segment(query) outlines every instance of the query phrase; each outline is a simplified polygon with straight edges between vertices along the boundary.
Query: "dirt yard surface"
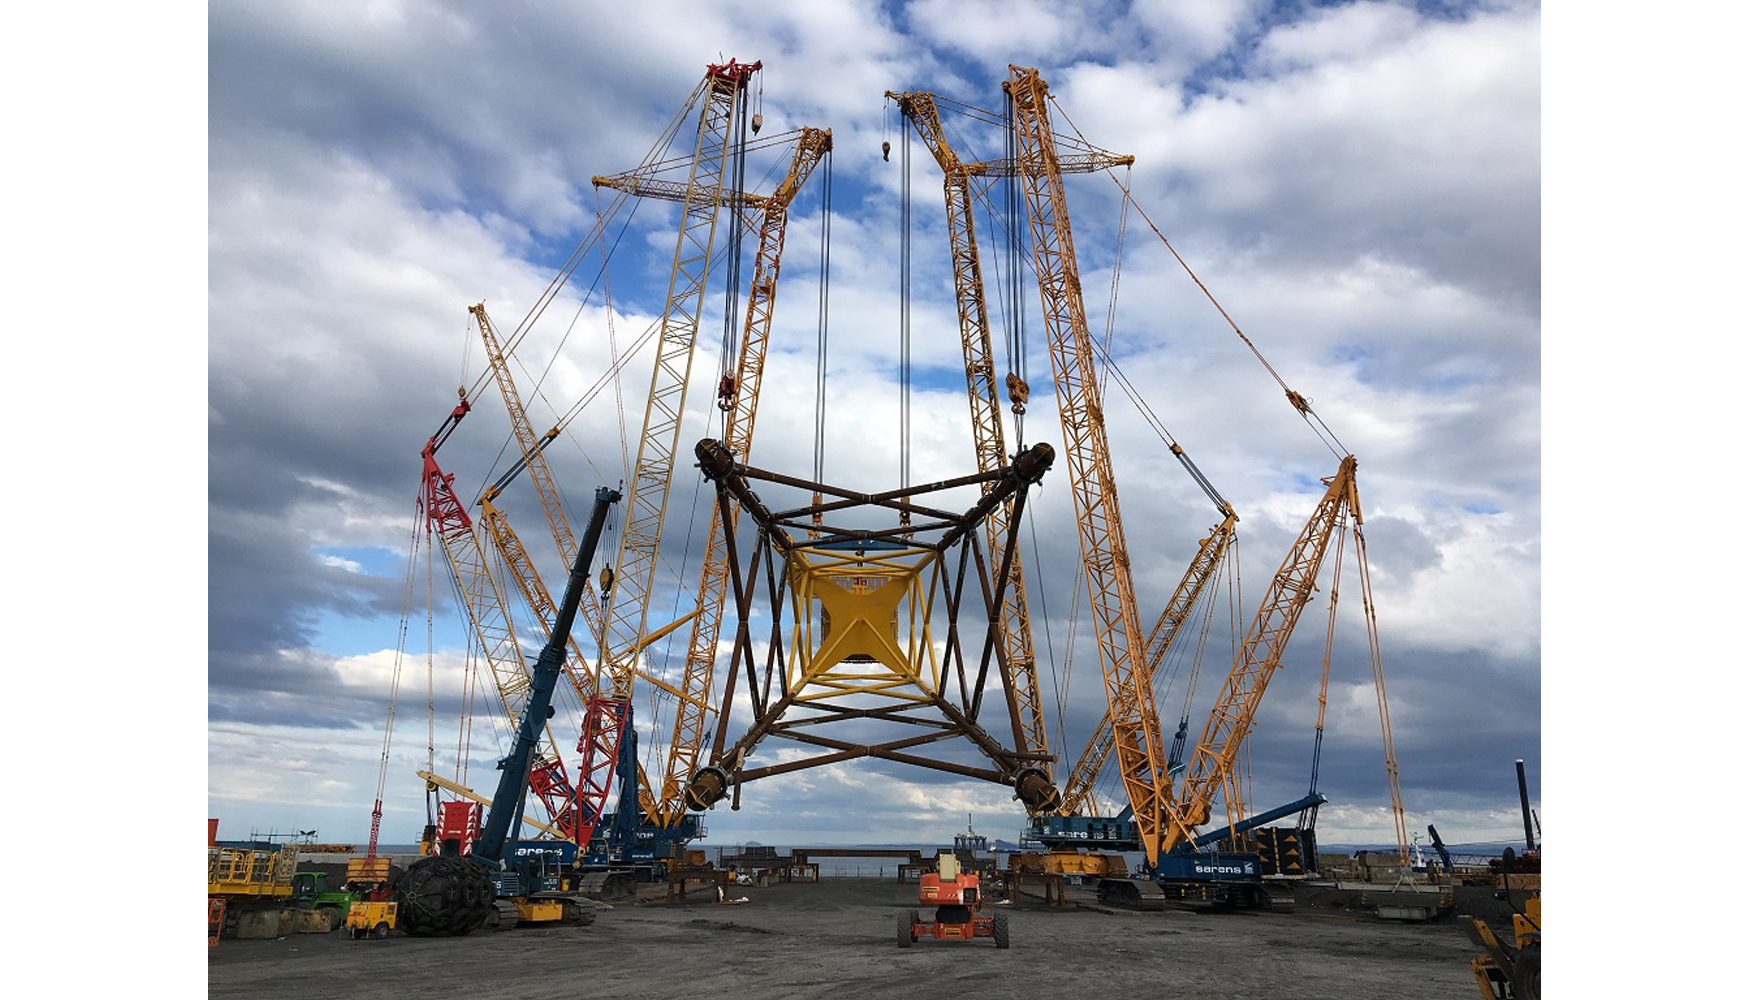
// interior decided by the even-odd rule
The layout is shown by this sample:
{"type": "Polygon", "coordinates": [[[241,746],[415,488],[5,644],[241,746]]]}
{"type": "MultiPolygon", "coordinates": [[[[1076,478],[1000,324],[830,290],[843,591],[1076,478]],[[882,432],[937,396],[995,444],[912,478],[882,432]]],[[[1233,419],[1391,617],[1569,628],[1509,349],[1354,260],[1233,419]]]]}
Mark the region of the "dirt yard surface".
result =
{"type": "MultiPolygon", "coordinates": [[[[896,945],[896,921],[909,908],[919,913],[916,882],[837,879],[823,882],[731,887],[730,898],[747,897],[746,904],[717,904],[698,891],[694,903],[667,906],[658,898],[605,909],[590,926],[479,931],[461,938],[412,938],[397,934],[384,941],[350,940],[344,933],[292,935],[275,940],[222,940],[208,959],[209,998],[394,1000],[451,995],[476,1000],[526,1000],[530,997],[725,1000],[796,1000],[947,996],[962,1000],[1007,1000],[1018,996],[1083,998],[1095,992],[1134,996],[1184,995],[1206,1000],[1254,1000],[1259,997],[1358,1000],[1466,1000],[1479,994],[1466,964],[1474,951],[1455,916],[1422,923],[1397,923],[1327,908],[1300,906],[1292,913],[1215,913],[1183,907],[1142,914],[1094,908],[1091,891],[1071,890],[1081,906],[1057,909],[1031,897],[992,908],[1008,912],[1013,947],[999,951],[989,938],[963,943],[923,940],[907,950],[896,945]]],[[[1475,912],[1491,904],[1485,891],[1474,901],[1460,897],[1460,911],[1475,912]]]]}

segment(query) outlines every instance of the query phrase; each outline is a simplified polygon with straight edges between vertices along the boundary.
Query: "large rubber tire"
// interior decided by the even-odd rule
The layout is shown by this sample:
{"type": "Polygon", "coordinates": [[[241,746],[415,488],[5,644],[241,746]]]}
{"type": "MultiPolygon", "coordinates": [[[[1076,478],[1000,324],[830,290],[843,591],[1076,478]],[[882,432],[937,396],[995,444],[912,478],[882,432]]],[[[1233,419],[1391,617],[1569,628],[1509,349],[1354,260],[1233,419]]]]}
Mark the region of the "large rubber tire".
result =
{"type": "Polygon", "coordinates": [[[912,946],[914,940],[913,935],[913,927],[915,923],[915,915],[905,914],[900,914],[897,921],[897,945],[901,948],[908,948],[912,946]]]}
{"type": "Polygon", "coordinates": [[[997,948],[1006,949],[1010,947],[1010,937],[1008,917],[1008,913],[997,913],[993,919],[993,937],[997,948]]]}
{"type": "Polygon", "coordinates": [[[1515,1000],[1540,1000],[1541,978],[1541,944],[1529,943],[1519,951],[1514,961],[1511,976],[1512,994],[1515,1000]]]}
{"type": "Polygon", "coordinates": [[[483,922],[493,894],[490,878],[484,867],[465,858],[432,855],[410,867],[395,886],[399,926],[411,936],[466,934],[483,922]]]}

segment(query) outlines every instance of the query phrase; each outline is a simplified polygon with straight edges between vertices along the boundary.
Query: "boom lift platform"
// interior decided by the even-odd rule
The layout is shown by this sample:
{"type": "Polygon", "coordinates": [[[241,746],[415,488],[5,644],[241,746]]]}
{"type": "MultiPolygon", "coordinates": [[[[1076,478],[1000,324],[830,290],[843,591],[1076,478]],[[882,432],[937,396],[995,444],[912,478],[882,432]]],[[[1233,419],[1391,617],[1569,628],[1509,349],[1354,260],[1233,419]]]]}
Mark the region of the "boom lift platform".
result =
{"type": "Polygon", "coordinates": [[[998,948],[1008,949],[1010,943],[1008,915],[1000,912],[990,915],[984,913],[986,903],[977,874],[963,870],[956,854],[945,851],[938,854],[937,871],[920,875],[919,904],[936,906],[934,920],[923,920],[914,910],[900,914],[897,923],[897,945],[907,949],[917,940],[928,937],[938,940],[969,940],[979,937],[991,937],[998,948]]]}

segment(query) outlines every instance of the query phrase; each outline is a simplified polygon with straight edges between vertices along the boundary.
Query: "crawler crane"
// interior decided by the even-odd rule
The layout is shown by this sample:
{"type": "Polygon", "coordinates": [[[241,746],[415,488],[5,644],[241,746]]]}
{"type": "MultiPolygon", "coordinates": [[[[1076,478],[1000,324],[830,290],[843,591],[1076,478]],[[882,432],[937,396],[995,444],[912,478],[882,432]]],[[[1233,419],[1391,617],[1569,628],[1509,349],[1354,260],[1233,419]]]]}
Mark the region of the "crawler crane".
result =
{"type": "MultiPolygon", "coordinates": [[[[1144,854],[1146,879],[1109,879],[1102,883],[1102,898],[1132,905],[1157,905],[1169,897],[1263,905],[1267,897],[1241,855],[1232,863],[1173,849],[1200,841],[1197,827],[1208,822],[1215,794],[1231,787],[1237,757],[1255,719],[1257,707],[1298,616],[1311,593],[1326,544],[1343,517],[1353,515],[1359,544],[1360,508],[1354,481],[1355,457],[1344,457],[1309,523],[1275,577],[1193,753],[1182,791],[1174,795],[1143,652],[1116,494],[1060,168],[1046,104],[1049,92],[1035,69],[1011,66],[1007,83],[1032,235],[1032,245],[1065,435],[1069,471],[1107,695],[1113,750],[1128,802],[1136,847],[1144,854]],[[1223,885],[1229,873],[1246,876],[1239,884],[1223,885]]],[[[1086,839],[1086,825],[1077,830],[1076,817],[1050,816],[1034,820],[1063,847],[1086,839]]],[[[1387,723],[1387,760],[1395,811],[1402,817],[1387,723]]],[[[1380,671],[1370,595],[1365,595],[1376,677],[1380,671]]],[[[1283,811],[1316,804],[1316,792],[1283,811]]]]}
{"type": "MultiPolygon", "coordinates": [[[[1252,729],[1261,700],[1300,615],[1311,598],[1328,544],[1337,528],[1350,516],[1360,521],[1353,455],[1342,460],[1336,475],[1326,480],[1326,491],[1269,586],[1196,745],[1173,810],[1184,822],[1167,829],[1155,880],[1109,879],[1101,883],[1102,898],[1121,905],[1154,907],[1172,898],[1259,906],[1267,904],[1254,857],[1249,871],[1245,855],[1236,855],[1214,862],[1189,850],[1226,834],[1227,827],[1201,837],[1184,829],[1209,823],[1213,801],[1230,779],[1244,739],[1252,729]],[[1238,879],[1208,878],[1230,872],[1203,870],[1211,867],[1241,869],[1238,879]]],[[[1126,850],[1136,836],[1125,821],[1060,815],[1035,821],[1032,835],[1053,848],[1081,846],[1126,850]]],[[[1309,796],[1240,825],[1241,831],[1321,802],[1323,797],[1309,796]]]]}
{"type": "Polygon", "coordinates": [[[518,921],[558,920],[572,924],[594,921],[593,906],[532,860],[517,858],[511,832],[529,787],[529,777],[564,660],[567,640],[583,594],[590,589],[589,569],[610,505],[620,499],[616,490],[598,488],[591,516],[548,640],[536,664],[511,751],[500,763],[500,778],[483,828],[468,856],[440,855],[426,858],[410,867],[395,889],[399,927],[414,936],[466,934],[509,909],[518,921]]]}
{"type": "MultiPolygon", "coordinates": [[[[1007,461],[987,307],[973,211],[972,177],[1014,177],[1019,168],[1015,160],[964,162],[948,139],[940,117],[937,95],[926,92],[887,93],[888,98],[896,101],[902,115],[911,122],[943,172],[947,228],[973,432],[974,451],[981,471],[1000,469],[1007,461]]],[[[1014,712],[1017,744],[1049,759],[1043,703],[1040,699],[1022,563],[1013,562],[998,627],[998,667],[1007,676],[1012,675],[1018,710],[1014,712]]],[[[1071,171],[1091,171],[1129,163],[1133,158],[1095,151],[1075,157],[1071,171]]],[[[1012,513],[1009,504],[999,506],[985,524],[988,547],[995,552],[1008,530],[1012,513]]],[[[1021,407],[1026,388],[1020,386],[1013,405],[1021,407]]]]}
{"type": "Polygon", "coordinates": [[[1148,671],[1142,660],[1142,641],[1094,361],[1057,150],[1045,104],[1048,89],[1035,70],[1011,65],[1005,87],[1013,107],[1015,136],[1053,375],[1065,439],[1065,451],[1083,564],[1107,698],[1119,775],[1135,817],[1141,849],[1151,865],[1159,858],[1168,827],[1190,834],[1171,801],[1171,783],[1148,671]]]}
{"type": "MultiPolygon", "coordinates": [[[[442,471],[435,454],[471,408],[465,395],[426,445],[421,455],[424,463],[422,501],[429,531],[438,537],[462,597],[470,625],[489,666],[505,713],[513,721],[519,717],[529,697],[531,678],[525,666],[504,595],[487,564],[486,554],[469,515],[453,489],[454,474],[442,471]]],[[[543,725],[541,746],[535,750],[531,773],[539,797],[556,825],[566,826],[574,806],[570,783],[549,726],[543,725]]]]}

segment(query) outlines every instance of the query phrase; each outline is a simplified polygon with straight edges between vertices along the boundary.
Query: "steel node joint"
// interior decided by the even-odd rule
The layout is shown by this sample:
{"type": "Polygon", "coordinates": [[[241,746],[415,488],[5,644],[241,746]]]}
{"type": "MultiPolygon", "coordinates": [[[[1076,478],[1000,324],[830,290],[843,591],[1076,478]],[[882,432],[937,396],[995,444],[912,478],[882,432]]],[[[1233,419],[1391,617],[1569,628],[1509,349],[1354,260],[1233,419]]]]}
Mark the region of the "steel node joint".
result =
{"type": "Polygon", "coordinates": [[[1034,485],[1040,482],[1055,460],[1055,450],[1047,442],[1041,442],[1028,449],[1017,454],[1011,471],[1023,484],[1034,485]]]}
{"type": "Polygon", "coordinates": [[[1031,815],[1037,815],[1058,809],[1062,803],[1061,793],[1043,769],[1036,767],[1026,767],[1017,773],[1015,780],[1015,798],[1022,801],[1031,815]]]}
{"type": "Polygon", "coordinates": [[[734,470],[735,462],[733,453],[726,445],[714,438],[703,438],[695,445],[695,456],[699,459],[698,466],[707,478],[715,482],[720,480],[734,470]]]}
{"type": "Polygon", "coordinates": [[[685,801],[687,809],[693,811],[702,811],[711,807],[726,794],[730,781],[729,775],[724,769],[714,766],[705,766],[695,772],[685,792],[685,801]]]}

